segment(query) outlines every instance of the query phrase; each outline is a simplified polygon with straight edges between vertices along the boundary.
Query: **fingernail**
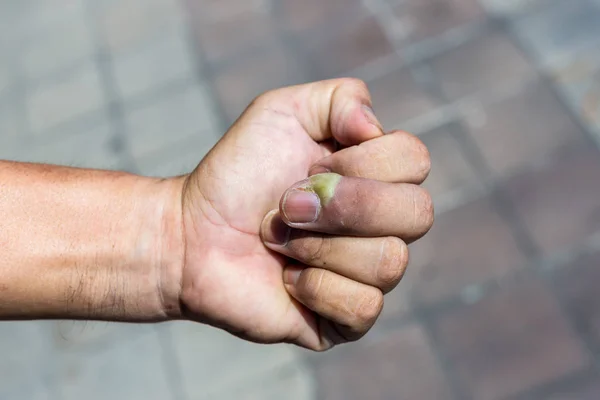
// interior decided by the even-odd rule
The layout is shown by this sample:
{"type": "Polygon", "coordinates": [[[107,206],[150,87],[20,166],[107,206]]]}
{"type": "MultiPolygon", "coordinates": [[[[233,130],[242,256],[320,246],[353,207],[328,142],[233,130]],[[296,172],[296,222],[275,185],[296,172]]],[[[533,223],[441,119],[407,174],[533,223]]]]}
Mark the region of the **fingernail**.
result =
{"type": "Polygon", "coordinates": [[[320,199],[316,193],[300,190],[293,190],[288,193],[282,206],[282,210],[289,222],[296,223],[307,223],[314,222],[317,220],[320,209],[320,199]]]}
{"type": "Polygon", "coordinates": [[[274,211],[271,215],[266,218],[271,218],[271,221],[266,221],[265,226],[262,233],[262,240],[266,243],[277,245],[286,245],[289,240],[291,229],[292,228],[288,227],[282,219],[278,211],[274,211]]]}
{"type": "Polygon", "coordinates": [[[366,105],[362,106],[363,113],[365,116],[368,122],[375,126],[381,129],[381,125],[378,120],[373,110],[370,106],[366,105]]]}
{"type": "Polygon", "coordinates": [[[291,285],[295,285],[298,281],[303,270],[298,268],[290,267],[292,268],[287,268],[284,272],[283,279],[285,284],[291,285]]]}
{"type": "Polygon", "coordinates": [[[312,176],[320,174],[330,173],[331,172],[328,168],[318,165],[314,165],[316,166],[311,167],[309,171],[309,176],[312,176]]]}

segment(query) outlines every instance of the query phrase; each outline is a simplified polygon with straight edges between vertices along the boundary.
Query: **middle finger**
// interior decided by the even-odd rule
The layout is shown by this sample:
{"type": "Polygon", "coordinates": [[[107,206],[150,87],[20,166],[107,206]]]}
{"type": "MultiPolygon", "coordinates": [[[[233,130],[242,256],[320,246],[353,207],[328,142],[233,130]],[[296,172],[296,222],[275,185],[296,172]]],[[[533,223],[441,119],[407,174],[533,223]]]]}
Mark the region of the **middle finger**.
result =
{"type": "Polygon", "coordinates": [[[424,182],[431,170],[431,161],[428,149],[418,137],[402,131],[396,131],[391,133],[333,153],[317,162],[310,170],[310,175],[326,172],[333,172],[345,176],[358,177],[389,182],[398,182],[420,184],[424,182]]]}
{"type": "Polygon", "coordinates": [[[273,211],[265,219],[261,229],[261,236],[266,246],[272,250],[309,266],[328,270],[353,280],[367,285],[376,287],[386,293],[394,289],[400,281],[408,265],[408,247],[403,241],[395,237],[375,238],[363,238],[325,235],[289,228],[283,221],[278,211],[273,211]]]}

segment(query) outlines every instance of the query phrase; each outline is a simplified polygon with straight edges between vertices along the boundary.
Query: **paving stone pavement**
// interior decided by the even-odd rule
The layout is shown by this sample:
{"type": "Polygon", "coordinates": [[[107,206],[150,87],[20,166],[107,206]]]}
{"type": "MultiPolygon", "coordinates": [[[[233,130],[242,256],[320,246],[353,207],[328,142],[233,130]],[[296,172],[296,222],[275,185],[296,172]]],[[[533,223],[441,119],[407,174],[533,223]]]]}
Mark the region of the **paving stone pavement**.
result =
{"type": "Polygon", "coordinates": [[[426,186],[433,193],[438,217],[430,236],[412,246],[412,265],[399,289],[387,296],[381,323],[362,341],[324,354],[311,354],[285,346],[266,347],[245,343],[209,327],[185,323],[145,326],[101,323],[47,322],[0,323],[0,399],[257,399],[326,400],[401,399],[600,399],[600,295],[597,290],[600,261],[600,0],[5,0],[0,3],[0,158],[123,170],[155,176],[169,176],[190,171],[255,96],[270,88],[345,75],[365,79],[372,91],[375,108],[387,129],[405,129],[419,134],[430,149],[434,168],[426,186]]]}

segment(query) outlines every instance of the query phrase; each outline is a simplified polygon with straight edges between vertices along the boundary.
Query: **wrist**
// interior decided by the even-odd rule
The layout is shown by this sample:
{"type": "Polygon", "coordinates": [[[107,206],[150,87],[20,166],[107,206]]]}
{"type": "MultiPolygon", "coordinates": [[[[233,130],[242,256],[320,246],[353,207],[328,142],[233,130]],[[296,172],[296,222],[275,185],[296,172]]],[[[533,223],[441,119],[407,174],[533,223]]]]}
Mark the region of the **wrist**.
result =
{"type": "Polygon", "coordinates": [[[157,290],[160,305],[159,316],[164,320],[182,319],[181,299],[183,269],[185,261],[185,237],[184,232],[182,194],[187,180],[187,176],[163,180],[158,184],[161,186],[160,195],[158,227],[157,245],[158,253],[153,264],[156,272],[154,285],[157,290]]]}
{"type": "Polygon", "coordinates": [[[179,296],[184,249],[181,210],[181,194],[184,178],[160,179],[125,175],[114,188],[124,196],[118,199],[111,213],[105,216],[110,225],[108,241],[100,240],[96,256],[101,262],[95,266],[90,285],[82,285],[81,295],[84,299],[73,297],[74,306],[87,304],[88,314],[84,311],[80,316],[87,319],[118,320],[129,322],[159,322],[178,318],[180,314],[179,303],[179,296]]]}
{"type": "Polygon", "coordinates": [[[184,178],[160,179],[129,175],[125,174],[114,182],[112,197],[113,210],[103,216],[109,228],[105,230],[109,235],[96,241],[95,262],[90,262],[89,283],[85,284],[77,274],[73,275],[74,282],[69,286],[80,286],[79,295],[72,295],[72,311],[77,318],[132,322],[159,322],[179,318],[179,296],[184,249],[181,210],[181,196],[184,178]]]}
{"type": "Polygon", "coordinates": [[[137,177],[131,184],[131,214],[122,216],[121,227],[116,230],[121,233],[111,239],[115,253],[111,256],[121,262],[115,268],[118,272],[104,281],[108,287],[105,291],[112,291],[120,298],[123,305],[123,315],[115,318],[108,314],[108,319],[122,319],[129,322],[159,322],[181,318],[181,311],[179,301],[181,289],[181,279],[185,250],[182,222],[182,193],[185,177],[164,179],[137,177]],[[110,287],[122,289],[120,293],[110,287]]]}

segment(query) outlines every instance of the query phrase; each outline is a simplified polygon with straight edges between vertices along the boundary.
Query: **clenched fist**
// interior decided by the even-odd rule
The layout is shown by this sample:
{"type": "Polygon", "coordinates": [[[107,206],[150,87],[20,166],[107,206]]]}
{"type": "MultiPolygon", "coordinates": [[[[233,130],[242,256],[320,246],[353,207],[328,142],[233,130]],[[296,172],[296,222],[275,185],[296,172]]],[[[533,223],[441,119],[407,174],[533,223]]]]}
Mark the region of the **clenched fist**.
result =
{"type": "Polygon", "coordinates": [[[156,322],[184,319],[210,324],[245,339],[261,343],[290,342],[318,352],[362,337],[374,324],[383,307],[384,294],[396,288],[408,264],[408,244],[426,234],[433,222],[432,198],[420,185],[431,170],[427,148],[415,137],[402,131],[384,134],[371,108],[368,90],[362,82],[347,78],[275,90],[257,98],[191,174],[166,180],[125,173],[0,161],[0,216],[0,320],[49,319],[77,319],[134,322],[156,322]]]}
{"type": "Polygon", "coordinates": [[[244,339],[262,343],[289,342],[317,351],[327,350],[337,344],[359,339],[372,327],[382,310],[385,293],[394,289],[401,279],[408,263],[407,244],[422,237],[433,225],[433,206],[429,194],[419,186],[431,171],[428,151],[418,138],[403,132],[384,133],[373,112],[367,87],[359,80],[340,79],[275,90],[265,94],[255,100],[192,174],[182,179],[182,262],[170,264],[162,295],[183,317],[222,328],[244,339]]]}

